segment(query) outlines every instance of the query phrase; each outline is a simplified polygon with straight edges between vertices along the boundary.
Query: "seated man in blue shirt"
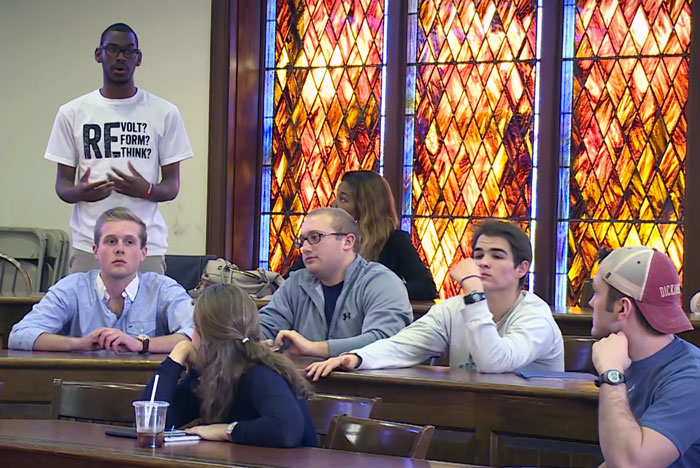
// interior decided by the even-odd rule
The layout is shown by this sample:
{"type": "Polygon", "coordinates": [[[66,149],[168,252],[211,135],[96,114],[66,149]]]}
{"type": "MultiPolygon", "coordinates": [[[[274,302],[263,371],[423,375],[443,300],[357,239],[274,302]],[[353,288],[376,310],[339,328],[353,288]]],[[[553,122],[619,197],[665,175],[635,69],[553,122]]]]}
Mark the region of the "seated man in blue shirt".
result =
{"type": "Polygon", "coordinates": [[[177,343],[192,337],[192,300],[181,286],[171,278],[154,273],[136,273],[140,264],[146,257],[146,227],[143,221],[129,210],[121,207],[111,209],[102,214],[96,222],[93,249],[101,269],[69,275],[51,287],[45,296],[20,322],[14,325],[9,338],[10,349],[54,351],[88,350],[105,349],[117,352],[170,352],[177,343]]]}
{"type": "Polygon", "coordinates": [[[260,324],[265,339],[274,339],[277,346],[290,345],[289,354],[314,356],[328,358],[395,334],[412,321],[412,310],[406,289],[399,277],[382,264],[368,261],[358,255],[360,243],[359,229],[354,219],[344,210],[337,208],[319,208],[309,213],[294,244],[301,248],[305,268],[291,273],[289,278],[274,294],[269,304],[260,310],[260,324]]]}
{"type": "Polygon", "coordinates": [[[593,280],[594,294],[590,302],[593,309],[592,335],[603,338],[593,345],[592,360],[599,374],[599,440],[606,467],[688,468],[700,466],[700,399],[697,394],[700,387],[700,349],[674,335],[694,328],[681,307],[681,286],[676,267],[666,255],[648,247],[635,246],[615,249],[603,259],[593,280]]]}

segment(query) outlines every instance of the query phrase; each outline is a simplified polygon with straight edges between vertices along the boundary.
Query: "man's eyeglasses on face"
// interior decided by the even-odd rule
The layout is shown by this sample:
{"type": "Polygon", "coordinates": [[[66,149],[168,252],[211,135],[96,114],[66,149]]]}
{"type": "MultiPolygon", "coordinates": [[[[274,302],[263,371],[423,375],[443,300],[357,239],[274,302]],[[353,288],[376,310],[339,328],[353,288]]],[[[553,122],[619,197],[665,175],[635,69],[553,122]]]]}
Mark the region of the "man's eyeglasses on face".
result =
{"type": "Polygon", "coordinates": [[[125,48],[121,48],[115,45],[110,44],[106,46],[101,46],[101,49],[105,52],[107,56],[112,57],[117,57],[121,52],[125,58],[130,59],[135,57],[140,51],[139,49],[129,47],[125,48]]]}
{"type": "Polygon", "coordinates": [[[306,240],[311,245],[317,244],[326,236],[337,235],[335,236],[346,235],[349,233],[337,232],[325,233],[317,232],[313,232],[306,236],[299,236],[294,239],[294,244],[297,248],[301,248],[306,240]]]}

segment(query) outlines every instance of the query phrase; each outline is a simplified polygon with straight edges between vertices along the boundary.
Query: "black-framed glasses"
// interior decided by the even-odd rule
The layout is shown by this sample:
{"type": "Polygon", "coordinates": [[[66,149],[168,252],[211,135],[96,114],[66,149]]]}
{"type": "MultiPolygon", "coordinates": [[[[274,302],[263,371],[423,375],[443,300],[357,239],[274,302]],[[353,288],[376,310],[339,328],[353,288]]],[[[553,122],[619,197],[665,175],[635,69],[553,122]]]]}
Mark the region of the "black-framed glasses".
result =
{"type": "Polygon", "coordinates": [[[320,232],[313,232],[306,236],[299,236],[294,239],[294,244],[297,248],[301,248],[304,242],[307,241],[311,245],[317,244],[326,236],[336,235],[337,236],[342,235],[346,235],[349,233],[339,232],[324,233],[320,232]]]}
{"type": "Polygon", "coordinates": [[[112,44],[108,44],[107,46],[101,46],[101,49],[105,52],[107,56],[113,57],[117,57],[121,52],[125,58],[130,59],[136,57],[140,53],[140,49],[131,47],[122,48],[112,44]]]}

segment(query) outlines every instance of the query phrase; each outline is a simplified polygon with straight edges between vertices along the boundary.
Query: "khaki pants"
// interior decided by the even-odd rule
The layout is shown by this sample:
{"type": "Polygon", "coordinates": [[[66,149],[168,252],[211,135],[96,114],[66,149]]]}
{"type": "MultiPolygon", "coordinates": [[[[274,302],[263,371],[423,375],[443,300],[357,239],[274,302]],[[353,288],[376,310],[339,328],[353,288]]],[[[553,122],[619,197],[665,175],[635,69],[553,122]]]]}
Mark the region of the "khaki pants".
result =
{"type": "MultiPolygon", "coordinates": [[[[99,265],[93,254],[72,248],[71,257],[69,263],[69,274],[80,272],[85,272],[96,269],[99,269],[99,265]]],[[[147,256],[145,260],[140,264],[139,271],[142,272],[154,272],[163,275],[165,272],[166,264],[164,255],[158,256],[147,256]]]]}

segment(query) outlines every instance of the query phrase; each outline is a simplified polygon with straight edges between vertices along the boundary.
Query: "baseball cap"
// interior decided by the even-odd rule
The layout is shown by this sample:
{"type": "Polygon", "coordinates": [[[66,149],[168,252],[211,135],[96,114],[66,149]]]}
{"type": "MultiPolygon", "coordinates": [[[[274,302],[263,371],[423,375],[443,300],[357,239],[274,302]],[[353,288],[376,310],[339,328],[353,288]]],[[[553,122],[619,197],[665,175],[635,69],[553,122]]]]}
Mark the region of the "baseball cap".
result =
{"type": "Polygon", "coordinates": [[[643,316],[655,330],[667,334],[674,334],[693,329],[692,325],[681,306],[681,289],[680,280],[675,266],[668,256],[652,248],[643,246],[630,246],[619,248],[614,250],[600,262],[598,273],[604,281],[626,295],[632,297],[643,316]]]}

